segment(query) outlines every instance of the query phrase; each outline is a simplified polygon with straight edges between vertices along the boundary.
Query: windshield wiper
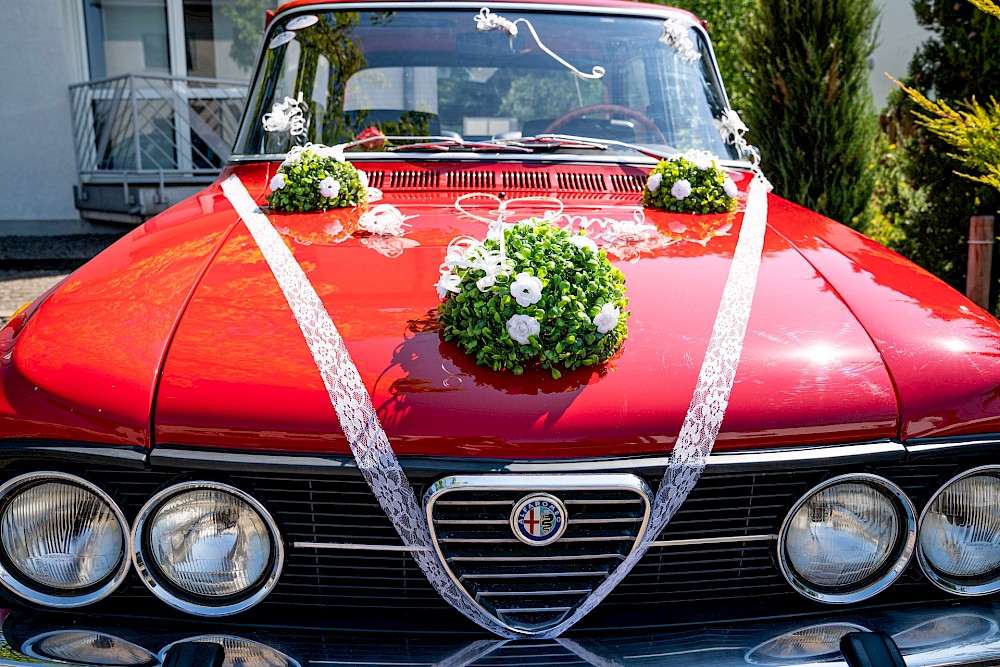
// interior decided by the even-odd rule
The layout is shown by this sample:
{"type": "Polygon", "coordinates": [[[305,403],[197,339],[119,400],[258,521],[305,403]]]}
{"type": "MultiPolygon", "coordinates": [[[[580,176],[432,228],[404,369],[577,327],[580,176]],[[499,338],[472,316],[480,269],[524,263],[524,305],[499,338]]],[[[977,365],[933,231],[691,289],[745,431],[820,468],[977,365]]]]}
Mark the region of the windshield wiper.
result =
{"type": "Polygon", "coordinates": [[[541,134],[536,136],[507,141],[512,145],[536,146],[543,150],[556,150],[566,148],[607,150],[613,147],[618,148],[624,148],[655,159],[664,159],[676,155],[680,152],[675,149],[664,151],[658,151],[634,144],[608,139],[556,134],[541,134]]]}
{"type": "Polygon", "coordinates": [[[528,148],[535,152],[555,151],[559,149],[570,148],[605,150],[609,148],[608,144],[601,140],[571,137],[561,135],[543,134],[535,136],[517,139],[499,140],[506,144],[528,148]]]}
{"type": "Polygon", "coordinates": [[[415,143],[403,143],[385,148],[385,152],[425,151],[447,152],[453,149],[474,152],[502,152],[531,153],[532,149],[495,141],[466,141],[458,137],[431,135],[425,136],[403,135],[397,136],[377,135],[346,143],[339,146],[344,150],[365,146],[372,143],[382,143],[417,142],[415,143]]]}
{"type": "Polygon", "coordinates": [[[459,138],[440,136],[433,137],[385,137],[391,141],[406,140],[411,141],[415,139],[422,140],[417,143],[410,143],[386,148],[390,152],[415,151],[428,151],[447,152],[453,149],[474,152],[506,152],[531,153],[531,149],[515,145],[491,141],[466,141],[459,138]]]}

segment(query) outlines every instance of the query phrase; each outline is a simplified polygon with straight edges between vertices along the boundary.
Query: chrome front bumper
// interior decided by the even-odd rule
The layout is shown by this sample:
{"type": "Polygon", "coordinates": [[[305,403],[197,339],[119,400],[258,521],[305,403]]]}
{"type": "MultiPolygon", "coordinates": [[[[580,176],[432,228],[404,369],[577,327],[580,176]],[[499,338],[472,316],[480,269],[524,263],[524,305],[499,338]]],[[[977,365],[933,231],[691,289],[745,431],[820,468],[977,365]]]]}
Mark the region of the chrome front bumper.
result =
{"type": "Polygon", "coordinates": [[[401,632],[348,634],[277,629],[265,630],[213,623],[169,625],[143,619],[99,619],[82,615],[11,612],[6,615],[0,640],[0,665],[55,665],[156,667],[173,644],[189,641],[211,641],[222,644],[226,652],[224,667],[305,667],[312,665],[467,667],[491,665],[556,665],[660,667],[744,667],[748,665],[794,667],[846,665],[839,652],[839,637],[851,631],[883,631],[893,636],[910,667],[940,667],[962,665],[1000,665],[1000,604],[974,603],[869,612],[861,614],[840,613],[833,617],[755,623],[658,632],[646,629],[627,635],[599,633],[588,637],[579,632],[554,640],[507,641],[475,636],[456,636],[443,629],[440,634],[408,635],[401,632]]]}

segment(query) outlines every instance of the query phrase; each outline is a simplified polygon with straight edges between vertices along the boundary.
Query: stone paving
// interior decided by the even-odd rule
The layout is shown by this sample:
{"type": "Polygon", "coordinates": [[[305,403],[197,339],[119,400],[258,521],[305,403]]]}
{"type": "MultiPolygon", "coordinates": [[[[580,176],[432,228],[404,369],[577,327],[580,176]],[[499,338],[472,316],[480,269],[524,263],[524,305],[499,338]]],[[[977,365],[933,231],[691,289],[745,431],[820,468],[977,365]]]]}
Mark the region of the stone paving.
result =
{"type": "Polygon", "coordinates": [[[12,313],[26,303],[31,301],[43,293],[67,275],[68,271],[56,271],[41,269],[39,270],[0,270],[0,325],[4,324],[12,313]]]}
{"type": "Polygon", "coordinates": [[[50,236],[0,236],[0,325],[5,324],[11,313],[43,293],[56,283],[116,240],[128,230],[118,232],[91,234],[77,234],[50,236]]]}

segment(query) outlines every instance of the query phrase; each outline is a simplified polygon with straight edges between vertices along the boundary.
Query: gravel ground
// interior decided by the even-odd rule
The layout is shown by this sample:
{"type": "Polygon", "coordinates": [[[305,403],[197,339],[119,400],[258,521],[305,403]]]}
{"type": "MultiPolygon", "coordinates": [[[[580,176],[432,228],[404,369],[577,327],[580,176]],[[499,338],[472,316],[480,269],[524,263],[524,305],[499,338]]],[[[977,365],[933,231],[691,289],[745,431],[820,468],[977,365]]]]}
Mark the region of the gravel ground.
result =
{"type": "Polygon", "coordinates": [[[12,313],[26,303],[31,301],[69,274],[65,271],[56,271],[44,270],[0,270],[0,325],[5,324],[12,313]]]}
{"type": "Polygon", "coordinates": [[[55,236],[0,236],[0,325],[5,324],[11,313],[26,303],[34,299],[119,238],[126,230],[119,234],[86,234],[55,236]]]}

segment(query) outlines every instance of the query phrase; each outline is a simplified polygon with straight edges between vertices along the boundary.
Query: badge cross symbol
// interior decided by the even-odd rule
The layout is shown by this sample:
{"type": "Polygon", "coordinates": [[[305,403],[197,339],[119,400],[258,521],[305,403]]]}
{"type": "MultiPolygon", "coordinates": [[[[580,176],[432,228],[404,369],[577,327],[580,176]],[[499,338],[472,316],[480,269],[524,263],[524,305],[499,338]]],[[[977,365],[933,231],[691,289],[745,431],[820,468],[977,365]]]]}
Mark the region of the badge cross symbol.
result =
{"type": "Polygon", "coordinates": [[[565,508],[558,499],[547,494],[539,494],[524,498],[515,505],[511,518],[511,526],[516,537],[523,542],[535,546],[543,546],[558,540],[562,535],[566,527],[567,515],[565,508]]]}

